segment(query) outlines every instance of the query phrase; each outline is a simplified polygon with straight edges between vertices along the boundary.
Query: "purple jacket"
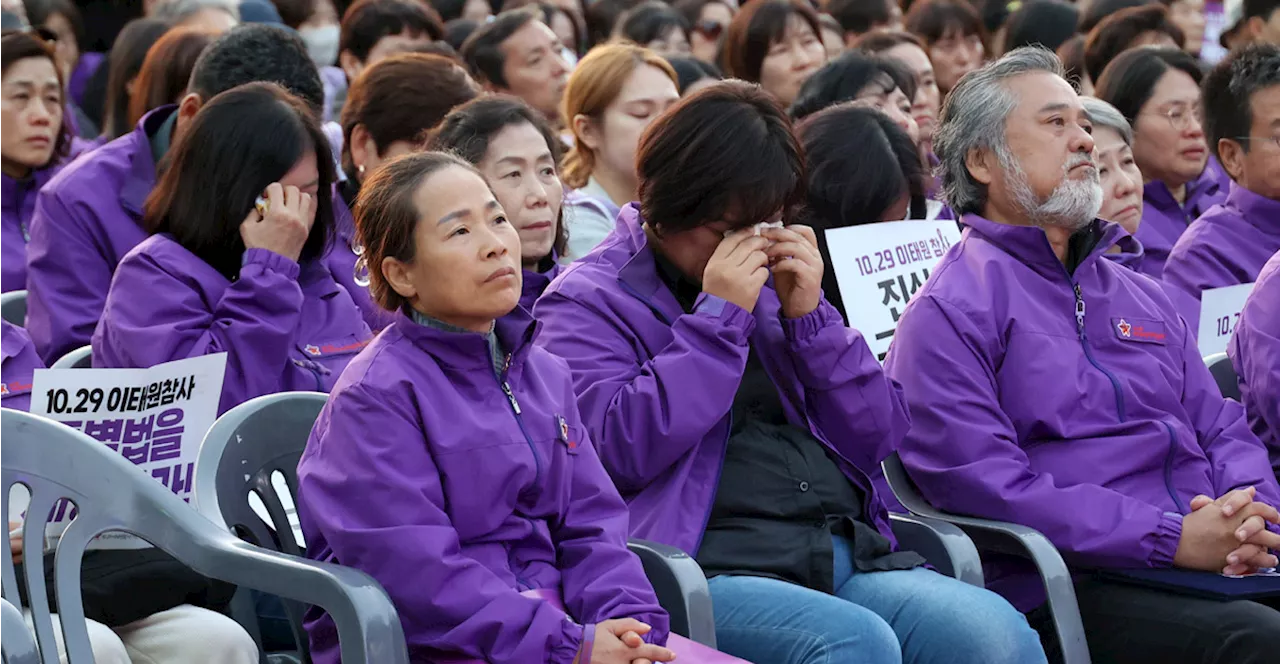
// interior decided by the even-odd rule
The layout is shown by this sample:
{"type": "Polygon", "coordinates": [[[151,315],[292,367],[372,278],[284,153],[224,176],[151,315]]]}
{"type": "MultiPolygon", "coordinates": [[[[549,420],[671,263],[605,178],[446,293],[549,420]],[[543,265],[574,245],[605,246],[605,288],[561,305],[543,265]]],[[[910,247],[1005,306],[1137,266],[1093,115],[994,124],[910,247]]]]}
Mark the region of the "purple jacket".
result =
{"type": "Polygon", "coordinates": [[[338,285],[322,265],[309,263],[304,266],[265,249],[247,249],[237,281],[232,282],[165,234],[149,237],[126,256],[115,273],[102,318],[92,338],[94,367],[143,368],[170,361],[220,352],[229,353],[218,413],[257,396],[290,390],[329,391],[348,362],[369,342],[371,334],[347,292],[338,285]]]}
{"type": "Polygon", "coordinates": [[[25,330],[6,321],[0,321],[0,357],[0,375],[0,407],[25,411],[29,410],[34,370],[46,368],[36,353],[30,339],[25,330]]]}
{"type": "Polygon", "coordinates": [[[844,326],[842,316],[824,299],[817,310],[799,319],[783,319],[777,294],[770,285],[762,290],[753,314],[714,296],[700,295],[694,312],[686,315],[659,276],[636,206],[623,207],[614,232],[590,254],[566,268],[539,300],[534,311],[546,330],[539,343],[568,362],[588,432],[597,445],[605,465],[630,508],[632,536],[663,542],[696,555],[716,492],[731,425],[731,405],[747,364],[749,345],[754,348],[781,395],[789,423],[809,430],[832,454],[842,471],[865,495],[864,513],[868,522],[893,542],[887,510],[869,479],[909,427],[903,391],[887,377],[859,333],[844,326]]]}
{"type": "Polygon", "coordinates": [[[1215,158],[1210,157],[1201,176],[1186,185],[1185,205],[1180,205],[1163,182],[1154,181],[1144,185],[1144,212],[1136,237],[1146,250],[1140,271],[1156,279],[1160,279],[1170,252],[1189,224],[1213,206],[1226,199],[1228,178],[1215,158]]]}
{"type": "Polygon", "coordinates": [[[62,163],[32,171],[29,177],[20,181],[7,175],[0,176],[2,187],[0,194],[0,234],[3,256],[2,278],[0,278],[0,291],[5,292],[25,289],[27,284],[27,246],[30,236],[30,225],[36,202],[37,194],[62,167],[62,163]]]}
{"type": "Polygon", "coordinates": [[[67,84],[68,94],[72,101],[78,105],[83,105],[83,96],[88,82],[92,78],[98,67],[103,66],[107,59],[107,54],[96,52],[87,52],[81,54],[72,72],[67,84]]]}
{"type": "MultiPolygon", "coordinates": [[[[377,579],[396,604],[413,661],[429,661],[450,653],[495,662],[572,662],[587,630],[607,618],[633,617],[654,626],[650,641],[665,644],[669,623],[638,561],[626,548],[627,512],[595,452],[580,418],[565,363],[532,344],[538,328],[520,307],[496,324],[498,341],[508,353],[501,379],[496,376],[485,336],[448,332],[419,325],[401,314],[347,368],[318,419],[298,467],[298,510],[310,558],[358,568],[377,579]],[[519,595],[530,589],[561,590],[570,617],[544,601],[519,595]]],[[[313,607],[307,618],[312,658],[319,664],[337,663],[339,654],[334,623],[322,610],[313,607]]]]}
{"type": "Polygon", "coordinates": [[[1280,247],[1280,202],[1251,192],[1232,181],[1225,201],[1212,207],[1191,225],[1178,241],[1169,255],[1163,275],[1164,282],[1188,295],[1191,306],[1182,313],[1193,330],[1198,330],[1201,292],[1209,289],[1254,282],[1263,266],[1280,247]]]}
{"type": "Polygon", "coordinates": [[[103,308],[114,270],[126,253],[148,236],[140,225],[144,202],[155,185],[156,172],[149,139],[177,108],[166,105],[143,116],[135,130],[73,161],[39,191],[30,227],[30,244],[28,250],[28,316],[26,325],[38,352],[48,364],[70,351],[88,344],[103,308]]]}
{"type": "Polygon", "coordinates": [[[553,252],[552,259],[552,267],[544,272],[538,272],[526,269],[522,270],[522,291],[519,304],[528,311],[532,311],[535,303],[551,283],[564,269],[553,252]]]}
{"type": "Polygon", "coordinates": [[[1264,266],[1242,312],[1228,350],[1239,379],[1241,394],[1253,430],[1267,445],[1273,470],[1280,478],[1280,250],[1264,266]]]}
{"type": "MultiPolygon", "coordinates": [[[[1257,485],[1260,500],[1280,506],[1280,492],[1259,439],[1249,429],[1240,404],[1222,398],[1196,347],[1195,341],[1158,283],[1101,257],[1124,232],[1118,225],[1096,221],[1102,240],[1070,276],[1039,228],[998,224],[972,214],[963,216],[968,228],[913,299],[899,322],[885,369],[909,394],[913,427],[900,447],[900,456],[927,501],[947,511],[1024,524],[1043,532],[1075,567],[1170,567],[1181,533],[1181,519],[1196,494],[1219,496],[1234,488],[1257,485]]],[[[1030,566],[992,566],[988,584],[1024,611],[1043,601],[1043,588],[1030,566]]]]}

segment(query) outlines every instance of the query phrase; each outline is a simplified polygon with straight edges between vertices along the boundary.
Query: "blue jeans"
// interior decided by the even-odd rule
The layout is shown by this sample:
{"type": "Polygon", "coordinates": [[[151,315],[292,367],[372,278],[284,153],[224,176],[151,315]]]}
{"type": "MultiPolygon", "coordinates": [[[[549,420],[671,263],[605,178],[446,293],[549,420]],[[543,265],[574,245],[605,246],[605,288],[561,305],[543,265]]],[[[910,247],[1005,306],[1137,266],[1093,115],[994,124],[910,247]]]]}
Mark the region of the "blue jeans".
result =
{"type": "Polygon", "coordinates": [[[834,596],[776,579],[744,576],[718,576],[708,581],[714,605],[718,649],[749,661],[785,664],[899,664],[1038,664],[1047,661],[1037,634],[1022,615],[999,595],[923,568],[899,571],[859,572],[853,565],[848,540],[835,536],[834,596]]]}

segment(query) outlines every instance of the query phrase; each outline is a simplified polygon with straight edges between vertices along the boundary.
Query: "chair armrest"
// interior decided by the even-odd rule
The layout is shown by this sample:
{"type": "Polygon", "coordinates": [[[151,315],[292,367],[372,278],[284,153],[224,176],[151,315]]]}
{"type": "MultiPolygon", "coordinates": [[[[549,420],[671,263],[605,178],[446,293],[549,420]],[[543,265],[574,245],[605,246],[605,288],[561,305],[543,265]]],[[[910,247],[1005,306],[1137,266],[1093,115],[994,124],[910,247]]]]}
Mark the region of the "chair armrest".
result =
{"type": "Polygon", "coordinates": [[[647,578],[654,588],[660,604],[670,615],[672,631],[691,640],[714,649],[716,645],[714,617],[709,589],[706,578],[700,567],[693,558],[677,548],[651,541],[633,539],[628,542],[628,548],[641,559],[647,578]]]}
{"type": "Polygon", "coordinates": [[[911,550],[922,555],[930,564],[940,572],[974,586],[984,587],[985,583],[980,556],[972,540],[957,526],[947,522],[927,517],[890,513],[894,534],[901,548],[911,550]]]}
{"type": "Polygon", "coordinates": [[[1071,574],[1059,551],[1045,536],[1035,529],[1017,524],[965,516],[953,515],[930,509],[931,513],[924,516],[945,521],[957,526],[969,536],[979,551],[1007,554],[1029,559],[1035,564],[1043,583],[1066,664],[1088,664],[1090,659],[1071,574]]]}

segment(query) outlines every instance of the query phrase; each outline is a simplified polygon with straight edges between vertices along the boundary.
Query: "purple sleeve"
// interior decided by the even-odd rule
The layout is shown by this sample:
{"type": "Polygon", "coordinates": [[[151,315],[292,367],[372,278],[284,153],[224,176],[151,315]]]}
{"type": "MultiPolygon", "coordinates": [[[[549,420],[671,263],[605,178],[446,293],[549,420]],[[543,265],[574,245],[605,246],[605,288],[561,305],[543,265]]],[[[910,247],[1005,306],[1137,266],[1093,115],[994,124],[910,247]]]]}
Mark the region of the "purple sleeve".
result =
{"type": "MultiPolygon", "coordinates": [[[[610,619],[630,617],[650,625],[653,629],[645,638],[650,643],[665,644],[669,629],[669,617],[659,604],[639,559],[627,549],[628,510],[602,465],[589,439],[577,440],[578,453],[573,455],[567,508],[550,532],[557,546],[557,566],[561,569],[564,602],[570,613],[584,623],[599,623],[610,619]]],[[[579,421],[570,384],[566,384],[565,402],[570,410],[571,421],[579,421]]]]}
{"type": "Polygon", "coordinates": [[[145,254],[134,253],[121,263],[113,282],[103,321],[93,339],[94,365],[117,368],[147,367],[174,360],[226,352],[227,362],[219,412],[258,396],[278,392],[303,304],[303,294],[296,280],[300,269],[296,262],[264,249],[247,249],[238,279],[229,286],[211,311],[194,285],[145,254]]]}
{"type": "Polygon", "coordinates": [[[878,475],[880,463],[898,446],[911,424],[902,388],[886,375],[860,333],[844,325],[842,316],[824,299],[818,308],[806,316],[796,319],[783,319],[783,329],[791,343],[792,357],[805,392],[804,404],[809,419],[843,455],[870,476],[878,475]]]}
{"type": "Polygon", "coordinates": [[[561,291],[545,293],[536,306],[537,318],[544,326],[540,341],[550,352],[564,359],[571,369],[583,420],[604,464],[621,492],[639,491],[696,448],[731,409],[733,399],[746,366],[749,336],[756,323],[748,311],[714,296],[700,295],[695,313],[681,315],[671,328],[673,340],[652,358],[637,356],[638,342],[628,328],[628,322],[611,319],[561,291]]]}
{"type": "Polygon", "coordinates": [[[398,611],[413,661],[426,660],[445,651],[500,664],[534,661],[570,664],[583,641],[584,628],[544,600],[522,596],[474,559],[461,554],[459,537],[443,507],[447,504],[437,468],[418,422],[420,414],[400,395],[358,384],[333,395],[308,444],[308,456],[300,467],[299,506],[331,549],[335,560],[373,576],[389,594],[398,611]]]}
{"type": "Polygon", "coordinates": [[[1254,426],[1254,431],[1264,430],[1269,433],[1271,446],[1269,453],[1272,471],[1280,477],[1280,271],[1271,279],[1258,285],[1245,307],[1230,346],[1231,359],[1241,381],[1247,388],[1247,406],[1251,419],[1262,426],[1254,426]],[[1263,296],[1263,289],[1273,296],[1269,300],[1263,296]]]}
{"type": "Polygon", "coordinates": [[[981,332],[965,314],[929,296],[917,299],[900,321],[885,369],[901,383],[909,397],[912,426],[900,449],[902,460],[928,501],[942,510],[1027,525],[1043,533],[1063,554],[1068,563],[1089,567],[1170,567],[1181,533],[1181,515],[1165,513],[1158,507],[1098,485],[1058,486],[1050,470],[1033,469],[999,400],[995,386],[996,360],[988,349],[981,332]]]}
{"type": "Polygon", "coordinates": [[[37,351],[46,364],[51,364],[64,355],[89,343],[102,312],[112,278],[113,267],[96,244],[78,210],[74,213],[66,207],[56,192],[47,187],[38,194],[30,228],[30,241],[27,252],[28,268],[28,315],[26,325],[37,351]]]}

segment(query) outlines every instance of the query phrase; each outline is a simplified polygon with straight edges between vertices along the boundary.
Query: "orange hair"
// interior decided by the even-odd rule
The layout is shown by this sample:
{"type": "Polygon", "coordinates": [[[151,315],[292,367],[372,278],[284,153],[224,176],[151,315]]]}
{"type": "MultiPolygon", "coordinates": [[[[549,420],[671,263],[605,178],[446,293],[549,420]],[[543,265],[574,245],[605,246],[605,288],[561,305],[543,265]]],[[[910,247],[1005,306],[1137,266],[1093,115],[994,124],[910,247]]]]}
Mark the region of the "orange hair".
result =
{"type": "Polygon", "coordinates": [[[574,144],[565,156],[561,171],[562,181],[573,189],[585,186],[594,168],[594,155],[574,126],[573,119],[580,114],[597,119],[618,96],[628,77],[641,66],[648,65],[660,69],[678,86],[676,73],[667,61],[649,49],[627,42],[616,42],[594,48],[579,62],[570,77],[562,99],[561,112],[563,123],[574,134],[574,144]]]}

